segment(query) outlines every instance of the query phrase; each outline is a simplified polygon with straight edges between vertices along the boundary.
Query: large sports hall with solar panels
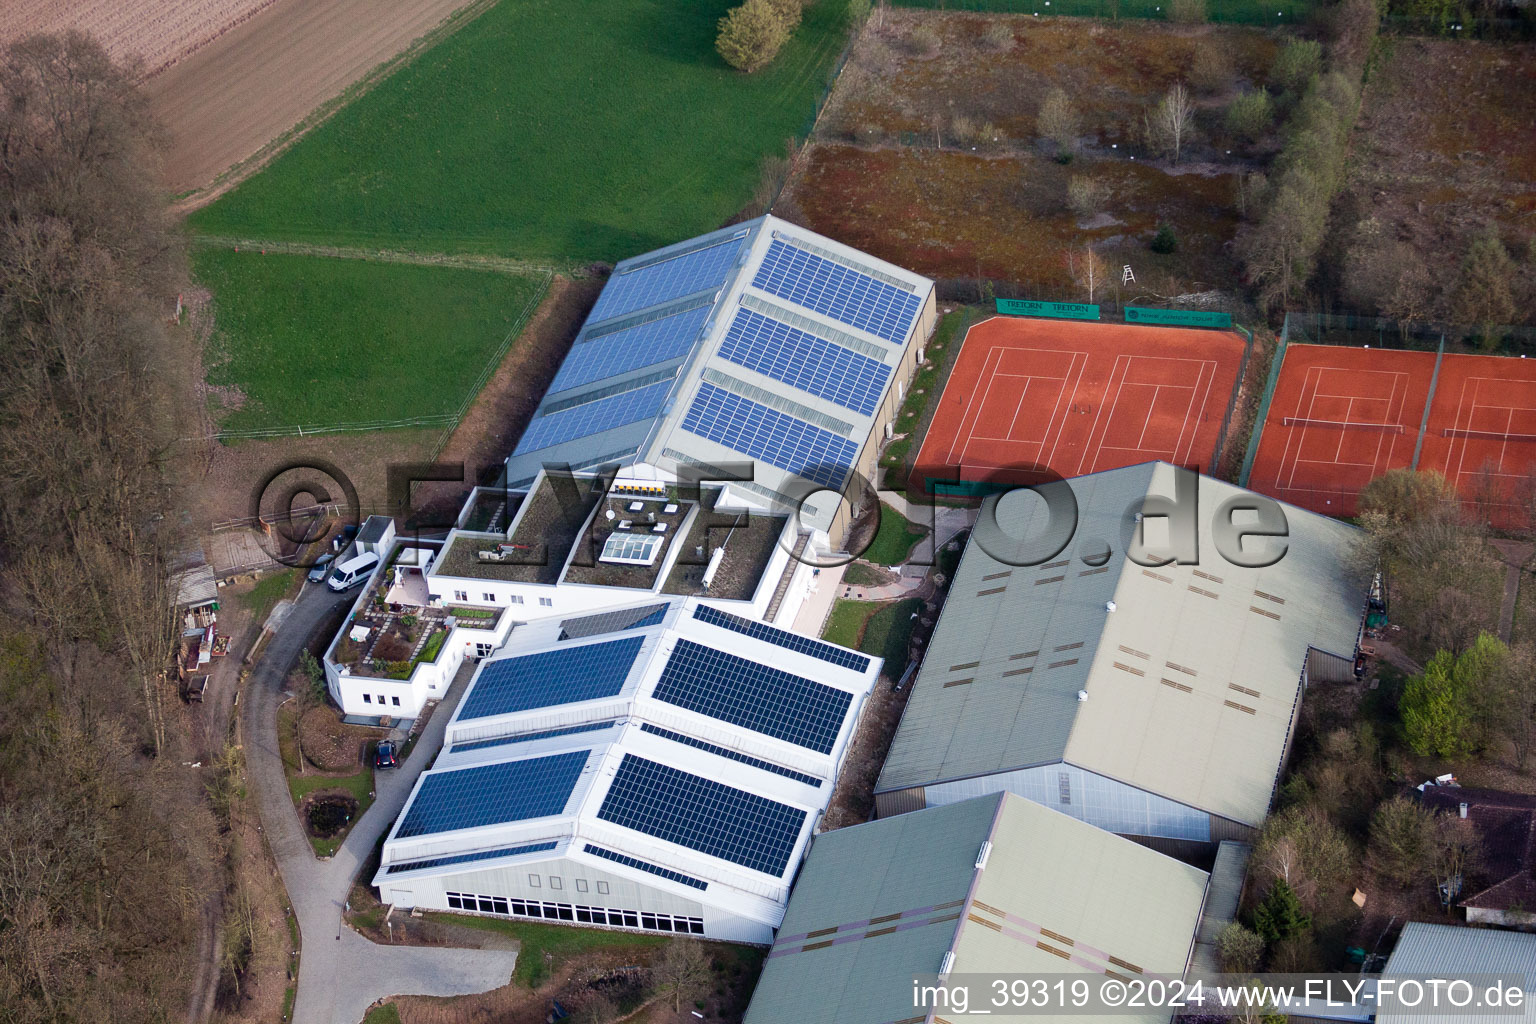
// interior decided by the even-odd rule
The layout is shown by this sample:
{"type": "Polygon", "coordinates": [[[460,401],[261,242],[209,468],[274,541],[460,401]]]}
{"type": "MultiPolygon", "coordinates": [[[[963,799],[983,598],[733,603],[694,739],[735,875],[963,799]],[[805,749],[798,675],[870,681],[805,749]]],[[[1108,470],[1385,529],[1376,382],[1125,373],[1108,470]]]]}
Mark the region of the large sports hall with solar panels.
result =
{"type": "Polygon", "coordinates": [[[518,628],[505,648],[479,666],[446,729],[442,753],[417,782],[386,841],[373,883],[387,904],[769,944],[783,916],[792,880],[831,797],[848,746],[882,661],[684,597],[641,601],[574,617],[537,619],[518,628]]]}
{"type": "Polygon", "coordinates": [[[618,482],[664,486],[681,478],[726,477],[730,468],[753,463],[753,477],[727,485],[735,504],[746,509],[797,511],[816,545],[836,549],[849,525],[850,509],[838,496],[855,473],[872,482],[878,443],[892,423],[936,320],[933,282],[769,215],[618,263],[505,467],[508,490],[529,490],[548,464],[584,470],[618,466],[618,482]]]}

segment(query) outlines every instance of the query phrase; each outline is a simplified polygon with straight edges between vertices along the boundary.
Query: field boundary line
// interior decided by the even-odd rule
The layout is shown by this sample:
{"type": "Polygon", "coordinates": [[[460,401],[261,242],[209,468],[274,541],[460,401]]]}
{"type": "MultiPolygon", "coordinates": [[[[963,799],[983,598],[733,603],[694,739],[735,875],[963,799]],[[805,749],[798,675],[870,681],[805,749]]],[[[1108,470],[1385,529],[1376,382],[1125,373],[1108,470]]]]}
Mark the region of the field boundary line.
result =
{"type": "Polygon", "coordinates": [[[341,433],[358,433],[443,425],[451,421],[452,414],[437,414],[428,416],[403,418],[390,420],[359,421],[330,424],[306,425],[300,424],[238,430],[218,431],[205,435],[183,438],[182,441],[210,441],[272,439],[284,437],[303,437],[341,433]]]}
{"type": "Polygon", "coordinates": [[[461,253],[426,253],[409,250],[371,248],[256,239],[217,235],[194,235],[191,239],[192,244],[200,247],[238,251],[248,249],[267,254],[300,255],[462,269],[471,269],[526,276],[573,272],[574,267],[532,262],[508,257],[461,253]]]}
{"type": "Polygon", "coordinates": [[[377,64],[333,97],[323,102],[294,125],[266,143],[255,152],[220,173],[208,185],[174,197],[170,212],[184,216],[209,204],[259,171],[310,131],[324,123],[345,106],[364,95],[387,77],[495,6],[500,0],[471,0],[466,5],[454,11],[395,55],[377,64]]]}

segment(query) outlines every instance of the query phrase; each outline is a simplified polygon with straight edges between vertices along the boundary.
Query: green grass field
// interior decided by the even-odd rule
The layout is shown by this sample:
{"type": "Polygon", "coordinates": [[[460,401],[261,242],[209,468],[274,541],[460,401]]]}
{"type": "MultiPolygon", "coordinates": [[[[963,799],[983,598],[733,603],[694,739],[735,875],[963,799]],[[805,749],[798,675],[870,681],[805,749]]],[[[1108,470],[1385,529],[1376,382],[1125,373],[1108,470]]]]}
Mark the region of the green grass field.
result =
{"type": "Polygon", "coordinates": [[[200,248],[192,252],[195,275],[213,293],[216,330],[208,371],[211,384],[237,387],[245,403],[222,420],[221,428],[232,431],[292,425],[316,425],[440,415],[456,411],[480,373],[532,301],[542,294],[544,279],[488,271],[200,248]]]}
{"type": "Polygon", "coordinates": [[[396,247],[421,251],[470,251],[563,261],[620,259],[718,227],[750,199],[764,155],[783,153],[786,139],[804,129],[844,41],[844,4],[823,0],[808,9],[802,26],[770,67],[749,77],[733,71],[714,53],[715,24],[734,0],[504,0],[337,113],[254,177],[190,219],[196,230],[218,235],[396,247]]]}

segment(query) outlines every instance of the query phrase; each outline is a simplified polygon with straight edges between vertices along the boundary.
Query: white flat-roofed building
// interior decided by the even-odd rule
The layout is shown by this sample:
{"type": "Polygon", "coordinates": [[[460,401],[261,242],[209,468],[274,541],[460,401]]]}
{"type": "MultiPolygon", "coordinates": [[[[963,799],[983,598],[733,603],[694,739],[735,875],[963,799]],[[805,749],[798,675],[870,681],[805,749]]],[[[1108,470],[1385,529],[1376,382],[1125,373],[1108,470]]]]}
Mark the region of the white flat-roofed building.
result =
{"type": "Polygon", "coordinates": [[[694,599],[675,598],[635,603],[570,618],[550,618],[520,626],[503,652],[481,664],[447,728],[442,753],[417,784],[386,842],[374,883],[387,904],[689,934],[736,941],[770,943],[788,900],[790,884],[832,793],[847,748],[881,665],[879,659],[779,629],[694,599]]]}

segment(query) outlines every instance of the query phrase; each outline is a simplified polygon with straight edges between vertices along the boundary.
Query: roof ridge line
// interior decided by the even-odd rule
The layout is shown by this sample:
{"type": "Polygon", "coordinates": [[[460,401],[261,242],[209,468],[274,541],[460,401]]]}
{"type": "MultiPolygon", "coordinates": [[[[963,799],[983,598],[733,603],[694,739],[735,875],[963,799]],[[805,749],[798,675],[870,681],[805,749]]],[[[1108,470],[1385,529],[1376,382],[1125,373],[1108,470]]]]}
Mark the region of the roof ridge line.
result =
{"type": "MultiPolygon", "coordinates": [[[[980,880],[986,869],[986,864],[973,868],[973,873],[957,918],[954,932],[946,951],[958,960],[958,949],[966,924],[975,902],[980,880]]],[[[997,793],[997,800],[991,821],[982,842],[991,847],[1000,823],[1004,807],[1012,794],[1005,790],[997,793]]],[[[928,1011],[924,1019],[926,1024],[933,1024],[939,1007],[935,1006],[928,1011]]]]}

